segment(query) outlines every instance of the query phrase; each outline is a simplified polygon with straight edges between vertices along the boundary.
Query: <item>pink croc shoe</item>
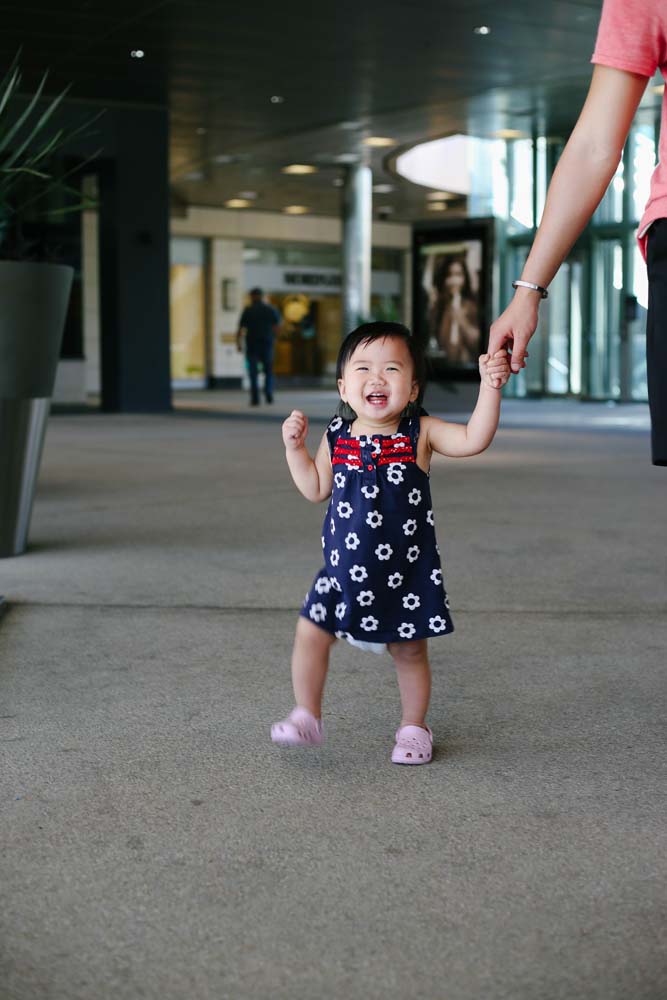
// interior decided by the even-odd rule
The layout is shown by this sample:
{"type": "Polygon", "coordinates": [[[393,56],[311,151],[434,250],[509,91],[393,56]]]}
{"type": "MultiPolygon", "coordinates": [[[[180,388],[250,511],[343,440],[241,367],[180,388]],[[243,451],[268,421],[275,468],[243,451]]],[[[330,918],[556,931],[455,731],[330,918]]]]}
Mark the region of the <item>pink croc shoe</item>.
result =
{"type": "Polygon", "coordinates": [[[396,764],[417,765],[425,764],[431,761],[432,755],[433,734],[428,727],[424,728],[414,725],[405,725],[396,732],[396,742],[392,752],[391,761],[396,764]]]}
{"type": "Polygon", "coordinates": [[[271,729],[271,738],[274,743],[285,747],[298,746],[321,746],[324,741],[324,734],[321,720],[317,719],[306,709],[297,705],[286,719],[273,725],[271,729]]]}

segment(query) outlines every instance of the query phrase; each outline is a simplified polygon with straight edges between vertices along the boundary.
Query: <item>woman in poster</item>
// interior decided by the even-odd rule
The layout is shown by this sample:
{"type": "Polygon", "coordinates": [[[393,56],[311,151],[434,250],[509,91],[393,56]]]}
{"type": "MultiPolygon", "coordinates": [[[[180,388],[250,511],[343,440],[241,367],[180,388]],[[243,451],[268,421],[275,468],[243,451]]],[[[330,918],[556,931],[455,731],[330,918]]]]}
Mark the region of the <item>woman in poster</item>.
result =
{"type": "Polygon", "coordinates": [[[445,257],[436,271],[434,277],[434,288],[437,296],[431,314],[431,343],[437,344],[438,353],[442,353],[450,364],[473,364],[479,353],[480,333],[477,302],[471,284],[470,276],[464,259],[457,257],[445,257]]]}

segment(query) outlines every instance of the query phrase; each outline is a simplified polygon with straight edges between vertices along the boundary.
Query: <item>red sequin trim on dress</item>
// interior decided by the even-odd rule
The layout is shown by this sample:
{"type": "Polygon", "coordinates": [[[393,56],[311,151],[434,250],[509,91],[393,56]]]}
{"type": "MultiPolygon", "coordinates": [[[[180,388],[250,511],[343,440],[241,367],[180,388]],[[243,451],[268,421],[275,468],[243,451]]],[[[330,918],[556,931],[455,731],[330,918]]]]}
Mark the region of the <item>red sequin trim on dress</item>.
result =
{"type": "MultiPolygon", "coordinates": [[[[380,450],[377,460],[377,465],[385,465],[399,463],[414,463],[415,459],[412,449],[411,439],[407,435],[394,438],[384,438],[381,443],[380,450]]],[[[361,444],[359,439],[353,439],[337,438],[332,458],[332,465],[348,465],[360,469],[362,465],[361,456],[361,444]]]]}

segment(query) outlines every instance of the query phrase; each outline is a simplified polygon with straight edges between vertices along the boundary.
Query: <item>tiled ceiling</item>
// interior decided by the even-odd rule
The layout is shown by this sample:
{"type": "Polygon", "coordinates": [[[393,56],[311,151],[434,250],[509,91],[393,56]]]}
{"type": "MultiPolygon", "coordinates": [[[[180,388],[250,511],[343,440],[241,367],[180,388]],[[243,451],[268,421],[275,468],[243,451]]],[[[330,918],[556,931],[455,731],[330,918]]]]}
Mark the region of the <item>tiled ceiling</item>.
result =
{"type": "MultiPolygon", "coordinates": [[[[51,90],[73,81],[72,96],[107,103],[169,104],[171,125],[170,166],[174,204],[220,205],[244,191],[254,191],[256,208],[280,212],[287,204],[302,204],[315,214],[338,214],[340,194],[335,183],[341,172],[340,158],[364,154],[363,138],[370,135],[390,136],[399,148],[425,138],[459,131],[484,136],[507,127],[531,131],[536,122],[547,134],[568,134],[586,90],[601,0],[340,0],[335,4],[288,0],[283,3],[229,3],[217,0],[76,0],[59,5],[40,0],[1,4],[0,57],[8,64],[20,46],[26,83],[33,84],[43,68],[50,68],[51,90]],[[280,168],[294,162],[316,165],[318,172],[305,177],[287,177],[280,168]],[[483,25],[491,29],[485,36],[473,30],[483,25]],[[130,56],[138,48],[145,53],[141,60],[130,56]]],[[[392,183],[395,189],[375,198],[375,211],[399,221],[426,216],[424,191],[389,174],[387,148],[370,154],[375,183],[392,183]]]]}

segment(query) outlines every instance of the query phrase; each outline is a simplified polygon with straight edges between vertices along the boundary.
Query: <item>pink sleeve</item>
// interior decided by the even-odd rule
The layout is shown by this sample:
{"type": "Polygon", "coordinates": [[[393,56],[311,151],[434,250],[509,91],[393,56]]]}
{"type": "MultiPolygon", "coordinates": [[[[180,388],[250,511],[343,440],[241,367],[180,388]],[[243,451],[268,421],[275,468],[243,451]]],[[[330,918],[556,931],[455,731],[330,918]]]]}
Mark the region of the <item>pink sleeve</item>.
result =
{"type": "Polygon", "coordinates": [[[604,0],[595,49],[592,59],[593,63],[604,65],[649,77],[653,76],[657,68],[667,62],[666,53],[667,13],[665,0],[604,0]]]}

